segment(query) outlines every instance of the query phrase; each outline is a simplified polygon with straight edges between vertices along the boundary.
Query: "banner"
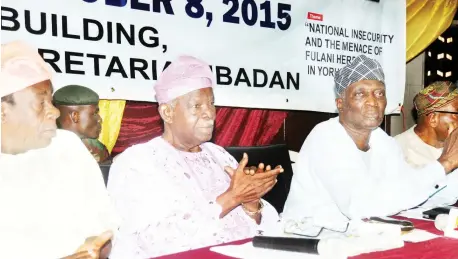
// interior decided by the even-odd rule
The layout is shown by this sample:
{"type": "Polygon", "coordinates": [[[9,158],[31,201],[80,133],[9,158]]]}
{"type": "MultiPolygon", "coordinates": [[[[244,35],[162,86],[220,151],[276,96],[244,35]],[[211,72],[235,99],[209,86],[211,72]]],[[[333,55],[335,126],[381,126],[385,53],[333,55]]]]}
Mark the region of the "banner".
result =
{"type": "Polygon", "coordinates": [[[78,84],[93,88],[103,99],[117,99],[155,101],[153,86],[161,72],[179,55],[191,55],[206,61],[211,67],[215,77],[215,96],[217,105],[223,106],[336,112],[333,73],[362,53],[380,61],[385,70],[388,102],[387,113],[398,112],[399,105],[403,102],[405,78],[405,1],[393,0],[370,1],[366,0],[208,0],[2,0],[2,26],[1,43],[17,40],[23,40],[38,47],[41,54],[56,73],[53,82],[55,89],[71,84],[78,84]]]}

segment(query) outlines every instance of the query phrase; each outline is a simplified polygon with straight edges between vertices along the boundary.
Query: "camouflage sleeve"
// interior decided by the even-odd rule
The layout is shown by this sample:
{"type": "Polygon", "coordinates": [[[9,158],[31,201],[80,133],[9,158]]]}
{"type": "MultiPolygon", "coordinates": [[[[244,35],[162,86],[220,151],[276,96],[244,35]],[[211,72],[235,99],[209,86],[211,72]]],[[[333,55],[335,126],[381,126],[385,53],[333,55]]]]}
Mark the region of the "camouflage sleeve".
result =
{"type": "Polygon", "coordinates": [[[110,155],[107,149],[103,143],[102,143],[97,139],[92,139],[86,138],[81,140],[83,141],[83,142],[87,148],[96,160],[99,163],[103,162],[109,159],[110,155]]]}

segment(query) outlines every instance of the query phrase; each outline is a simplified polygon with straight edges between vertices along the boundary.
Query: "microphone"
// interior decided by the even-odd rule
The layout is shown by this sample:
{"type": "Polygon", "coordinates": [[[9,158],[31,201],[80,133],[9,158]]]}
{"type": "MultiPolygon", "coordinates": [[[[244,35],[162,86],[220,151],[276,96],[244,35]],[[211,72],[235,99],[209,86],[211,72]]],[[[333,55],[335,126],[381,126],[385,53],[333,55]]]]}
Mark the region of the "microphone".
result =
{"type": "MultiPolygon", "coordinates": [[[[440,214],[436,216],[434,223],[435,227],[439,230],[443,231],[446,229],[449,218],[449,215],[447,214],[440,214]]],[[[457,228],[458,226],[458,218],[456,218],[454,226],[454,228],[457,228]]]]}
{"type": "Polygon", "coordinates": [[[282,237],[255,236],[252,241],[253,246],[259,248],[271,249],[287,251],[294,252],[299,252],[313,254],[318,254],[318,245],[320,241],[319,239],[292,238],[282,237]]]}

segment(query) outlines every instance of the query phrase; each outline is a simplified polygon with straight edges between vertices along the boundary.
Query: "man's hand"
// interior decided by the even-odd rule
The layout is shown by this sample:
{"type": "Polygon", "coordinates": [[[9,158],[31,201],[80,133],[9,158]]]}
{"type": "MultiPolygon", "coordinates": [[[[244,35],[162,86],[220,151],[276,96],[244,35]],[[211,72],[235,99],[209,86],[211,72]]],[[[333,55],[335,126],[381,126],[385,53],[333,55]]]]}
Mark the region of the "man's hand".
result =
{"type": "Polygon", "coordinates": [[[107,231],[96,237],[91,237],[87,238],[84,244],[79,247],[77,251],[73,255],[68,256],[61,259],[105,259],[108,257],[111,247],[110,241],[113,237],[113,233],[111,231],[107,231]]]}
{"type": "MultiPolygon", "coordinates": [[[[247,167],[244,170],[244,172],[248,175],[253,175],[261,173],[264,173],[268,171],[271,171],[271,166],[269,165],[265,166],[264,163],[260,163],[257,168],[255,166],[247,167]]],[[[244,204],[243,206],[247,209],[251,211],[256,211],[259,209],[260,203],[260,199],[245,203],[244,204]]],[[[282,168],[281,165],[278,165],[278,166],[274,168],[282,168]]],[[[270,189],[261,196],[261,197],[265,195],[270,189]]],[[[277,181],[278,180],[274,181],[277,182],[277,181]]]]}
{"type": "Polygon", "coordinates": [[[272,170],[267,170],[263,171],[264,168],[258,169],[254,175],[246,174],[245,169],[248,162],[248,155],[245,153],[242,159],[239,164],[238,168],[234,170],[233,168],[227,167],[225,169],[227,173],[231,176],[231,183],[228,191],[232,193],[235,200],[239,203],[247,203],[252,202],[258,200],[274,186],[276,182],[276,178],[278,174],[283,172],[283,170],[280,166],[272,170]]]}
{"type": "Polygon", "coordinates": [[[223,217],[233,209],[242,203],[253,204],[257,201],[266,193],[272,189],[276,182],[276,176],[284,171],[280,166],[272,170],[267,170],[262,173],[252,175],[250,174],[246,174],[244,170],[248,162],[248,157],[245,153],[236,170],[229,167],[225,167],[226,172],[230,175],[231,179],[230,185],[226,192],[219,196],[216,201],[223,208],[220,217],[223,217]]]}
{"type": "Polygon", "coordinates": [[[446,174],[451,172],[458,167],[458,130],[457,130],[453,128],[448,129],[454,131],[449,134],[449,135],[444,144],[444,146],[442,154],[438,160],[443,166],[445,170],[446,174]]]}
{"type": "MultiPolygon", "coordinates": [[[[269,165],[265,166],[264,163],[260,163],[257,168],[255,166],[247,167],[244,170],[245,173],[251,175],[257,174],[259,173],[263,173],[269,171],[271,171],[271,166],[269,165]]],[[[278,166],[274,168],[281,168],[281,166],[279,164],[278,166]]]]}

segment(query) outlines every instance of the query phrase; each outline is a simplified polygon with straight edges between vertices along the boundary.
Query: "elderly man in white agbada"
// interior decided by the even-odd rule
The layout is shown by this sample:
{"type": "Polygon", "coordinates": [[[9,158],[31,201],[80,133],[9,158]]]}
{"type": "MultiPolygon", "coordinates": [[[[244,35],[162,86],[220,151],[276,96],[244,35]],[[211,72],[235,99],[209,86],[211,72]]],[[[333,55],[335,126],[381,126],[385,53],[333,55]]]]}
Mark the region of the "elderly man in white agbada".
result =
{"type": "Polygon", "coordinates": [[[285,218],[299,220],[309,217],[317,225],[340,230],[345,227],[349,219],[361,219],[373,216],[388,216],[413,207],[425,201],[435,192],[434,185],[445,178],[448,173],[458,166],[458,147],[457,143],[458,131],[453,132],[445,144],[443,152],[437,161],[432,162],[421,169],[414,169],[405,162],[402,152],[396,141],[378,127],[382,123],[387,102],[385,94],[386,89],[383,70],[378,62],[365,56],[359,56],[335,74],[336,91],[338,96],[335,101],[340,116],[319,124],[314,128],[303,144],[298,158],[297,167],[292,180],[291,189],[285,205],[284,214],[285,218]]]}
{"type": "MultiPolygon", "coordinates": [[[[458,127],[458,89],[456,85],[451,82],[445,81],[437,81],[426,87],[415,96],[414,103],[418,116],[417,123],[408,130],[401,134],[394,137],[401,147],[405,158],[408,163],[415,167],[420,168],[436,160],[441,156],[445,142],[451,132],[458,127]]],[[[454,204],[458,198],[458,173],[453,173],[448,175],[446,180],[442,185],[446,186],[425,203],[420,206],[425,209],[454,204]]]]}
{"type": "Polygon", "coordinates": [[[46,64],[36,50],[21,42],[14,42],[1,46],[1,75],[0,80],[1,114],[0,192],[0,258],[17,259],[31,258],[38,259],[63,258],[107,258],[111,245],[103,246],[112,236],[112,230],[116,229],[117,220],[97,163],[76,135],[70,132],[56,129],[56,119],[60,112],[52,105],[52,95],[51,74],[46,64]]]}
{"type": "Polygon", "coordinates": [[[164,123],[164,134],[148,142],[131,147],[118,156],[111,167],[108,188],[115,201],[115,205],[123,220],[119,234],[115,239],[111,259],[137,258],[148,258],[255,236],[259,223],[275,223],[278,219],[278,214],[272,206],[260,198],[274,186],[277,174],[284,170],[280,167],[273,169],[260,170],[254,175],[248,174],[244,171],[248,160],[246,154],[239,166],[236,160],[221,147],[208,142],[212,136],[216,116],[214,102],[212,72],[207,64],[193,57],[183,56],[176,60],[162,73],[155,86],[156,98],[159,104],[159,111],[164,123]]]}

